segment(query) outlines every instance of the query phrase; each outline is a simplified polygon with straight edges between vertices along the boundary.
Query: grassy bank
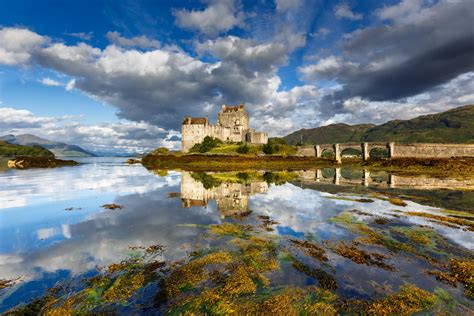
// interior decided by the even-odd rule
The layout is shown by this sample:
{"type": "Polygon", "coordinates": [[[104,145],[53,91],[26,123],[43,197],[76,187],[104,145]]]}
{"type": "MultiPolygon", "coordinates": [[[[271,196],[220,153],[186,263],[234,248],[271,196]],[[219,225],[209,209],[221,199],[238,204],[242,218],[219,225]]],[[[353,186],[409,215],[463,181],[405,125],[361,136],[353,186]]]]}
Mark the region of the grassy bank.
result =
{"type": "Polygon", "coordinates": [[[333,168],[339,166],[359,168],[366,168],[370,170],[380,170],[389,171],[394,173],[411,175],[421,173],[439,177],[469,178],[474,177],[474,158],[456,159],[413,159],[371,160],[364,162],[359,159],[343,159],[342,165],[338,165],[330,159],[311,157],[283,156],[274,156],[270,155],[262,156],[234,155],[195,154],[181,155],[155,155],[151,154],[143,158],[142,162],[144,166],[150,169],[178,169],[190,171],[228,171],[251,170],[301,170],[323,168],[333,168]]]}
{"type": "Polygon", "coordinates": [[[189,155],[147,155],[141,160],[144,166],[151,169],[179,169],[191,171],[227,171],[250,170],[298,170],[337,165],[330,160],[312,157],[276,156],[246,156],[224,155],[207,155],[191,154],[189,155]]]}

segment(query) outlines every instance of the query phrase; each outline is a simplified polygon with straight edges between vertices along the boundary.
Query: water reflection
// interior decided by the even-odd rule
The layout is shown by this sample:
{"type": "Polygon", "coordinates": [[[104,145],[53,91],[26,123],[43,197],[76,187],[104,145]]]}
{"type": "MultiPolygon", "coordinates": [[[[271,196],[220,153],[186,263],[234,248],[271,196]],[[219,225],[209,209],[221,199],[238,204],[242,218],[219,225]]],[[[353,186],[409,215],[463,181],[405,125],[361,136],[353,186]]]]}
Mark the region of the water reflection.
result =
{"type": "MultiPolygon", "coordinates": [[[[164,245],[167,250],[164,255],[168,261],[181,259],[196,246],[212,248],[203,237],[203,225],[237,221],[234,215],[253,214],[241,220],[254,225],[258,216],[268,217],[278,223],[269,234],[281,238],[298,238],[315,241],[352,241],[355,237],[354,231],[334,222],[334,218],[348,213],[362,223],[373,225],[374,219],[382,219],[391,223],[390,229],[420,226],[429,227],[449,241],[452,253],[474,249],[474,234],[460,224],[446,224],[429,217],[403,215],[407,211],[422,214],[446,215],[441,209],[403,199],[404,206],[394,206],[386,194],[372,195],[366,192],[362,194],[339,190],[344,186],[370,188],[397,186],[416,187],[420,180],[396,176],[383,172],[370,173],[362,170],[327,169],[280,173],[261,172],[208,174],[185,172],[151,173],[139,165],[125,165],[122,160],[90,160],[78,167],[40,170],[15,170],[0,174],[0,279],[14,279],[21,276],[21,282],[6,292],[0,292],[0,312],[32,297],[39,296],[55,282],[95,271],[97,266],[105,266],[121,260],[130,254],[130,246],[164,245]],[[113,202],[122,205],[123,209],[112,211],[102,209],[100,205],[113,202]],[[326,183],[337,184],[337,190],[329,192],[317,187],[326,183]],[[304,185],[316,185],[311,190],[304,185]]],[[[419,275],[421,265],[411,257],[402,256],[391,259],[400,272],[394,273],[381,269],[372,269],[356,264],[332,253],[330,260],[345,295],[368,296],[373,290],[373,282],[397,286],[409,279],[433,288],[436,284],[432,277],[419,275]]],[[[314,281],[293,270],[287,269],[276,274],[272,280],[276,284],[307,284],[314,281]]],[[[423,178],[421,188],[427,190],[439,180],[423,178]]]]}
{"type": "Polygon", "coordinates": [[[306,183],[329,183],[337,185],[345,185],[386,188],[414,188],[422,190],[439,189],[474,189],[474,179],[462,179],[444,178],[444,179],[425,176],[407,176],[397,175],[381,171],[371,173],[368,169],[358,170],[359,169],[328,168],[322,168],[322,169],[298,171],[299,179],[306,183]]]}
{"type": "Polygon", "coordinates": [[[249,196],[268,192],[268,186],[267,182],[253,180],[248,182],[242,183],[223,182],[214,187],[205,188],[204,183],[194,178],[190,172],[181,171],[181,198],[183,208],[189,208],[195,206],[207,206],[210,200],[216,200],[218,210],[222,218],[228,215],[233,215],[241,213],[245,213],[249,211],[249,196]]]}

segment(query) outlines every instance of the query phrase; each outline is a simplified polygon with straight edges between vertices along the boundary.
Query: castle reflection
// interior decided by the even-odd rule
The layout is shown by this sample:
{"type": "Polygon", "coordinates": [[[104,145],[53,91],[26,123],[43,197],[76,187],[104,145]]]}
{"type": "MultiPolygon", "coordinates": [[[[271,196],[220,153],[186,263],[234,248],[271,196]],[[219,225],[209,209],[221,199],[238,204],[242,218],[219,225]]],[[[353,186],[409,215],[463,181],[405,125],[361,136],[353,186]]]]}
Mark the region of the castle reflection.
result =
{"type": "Polygon", "coordinates": [[[182,206],[185,208],[196,206],[206,206],[210,200],[215,200],[222,218],[228,216],[241,214],[249,211],[248,197],[255,194],[266,193],[268,190],[268,184],[264,181],[252,180],[241,183],[237,182],[222,182],[217,185],[206,188],[205,183],[196,179],[190,172],[181,171],[181,192],[182,206]]]}

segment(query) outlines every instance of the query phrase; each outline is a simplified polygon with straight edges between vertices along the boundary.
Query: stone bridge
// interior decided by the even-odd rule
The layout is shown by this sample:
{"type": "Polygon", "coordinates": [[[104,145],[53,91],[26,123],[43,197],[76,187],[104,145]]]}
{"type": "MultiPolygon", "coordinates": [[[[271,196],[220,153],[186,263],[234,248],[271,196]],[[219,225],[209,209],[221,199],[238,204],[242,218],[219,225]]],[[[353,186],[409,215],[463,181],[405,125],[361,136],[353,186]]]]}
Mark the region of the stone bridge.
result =
{"type": "Polygon", "coordinates": [[[363,143],[347,143],[325,144],[305,146],[299,146],[297,152],[297,156],[303,156],[322,157],[323,151],[331,151],[336,162],[341,163],[342,151],[349,149],[355,149],[360,150],[362,157],[364,161],[370,158],[371,151],[376,148],[387,149],[389,158],[441,158],[464,157],[474,157],[474,144],[453,144],[431,143],[415,143],[411,144],[388,142],[390,143],[380,142],[365,142],[363,143]]]}

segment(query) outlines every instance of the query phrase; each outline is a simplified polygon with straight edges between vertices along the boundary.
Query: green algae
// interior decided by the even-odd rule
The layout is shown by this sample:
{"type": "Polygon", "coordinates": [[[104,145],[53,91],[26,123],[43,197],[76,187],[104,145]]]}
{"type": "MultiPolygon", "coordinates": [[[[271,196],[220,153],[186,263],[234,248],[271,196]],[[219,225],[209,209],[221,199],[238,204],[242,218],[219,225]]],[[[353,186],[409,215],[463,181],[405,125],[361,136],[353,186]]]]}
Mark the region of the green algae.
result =
{"type": "MultiPolygon", "coordinates": [[[[345,301],[338,295],[341,285],[336,281],[337,271],[331,268],[331,252],[349,259],[358,264],[382,268],[390,271],[394,268],[385,262],[389,257],[383,254],[362,249],[360,245],[364,238],[371,244],[385,246],[390,252],[415,251],[418,247],[435,249],[439,241],[437,235],[423,227],[411,232],[405,228],[399,227],[382,230],[372,227],[356,218],[350,211],[335,216],[330,221],[361,235],[354,243],[348,244],[341,242],[335,244],[272,236],[260,225],[254,226],[230,223],[207,225],[183,225],[189,227],[198,227],[208,230],[204,237],[216,242],[218,246],[194,249],[184,261],[166,263],[155,259],[164,251],[163,247],[132,248],[136,253],[127,259],[103,269],[102,273],[86,281],[85,288],[77,292],[63,291],[27,305],[38,314],[72,314],[114,313],[118,306],[130,306],[145,288],[156,285],[155,304],[164,313],[171,315],[213,315],[236,314],[249,315],[254,314],[319,315],[358,314],[369,315],[408,315],[413,313],[452,310],[457,304],[448,292],[438,288],[433,294],[410,284],[403,285],[395,294],[389,292],[375,300],[345,301]],[[277,285],[272,282],[272,274],[285,268],[314,279],[318,285],[305,286],[277,285]],[[401,243],[390,235],[405,237],[411,244],[401,243]],[[423,240],[423,231],[429,236],[423,240]]],[[[450,271],[465,287],[467,297],[472,289],[471,262],[452,261],[450,271]]],[[[259,221],[273,223],[272,218],[260,215],[259,221]]]]}

